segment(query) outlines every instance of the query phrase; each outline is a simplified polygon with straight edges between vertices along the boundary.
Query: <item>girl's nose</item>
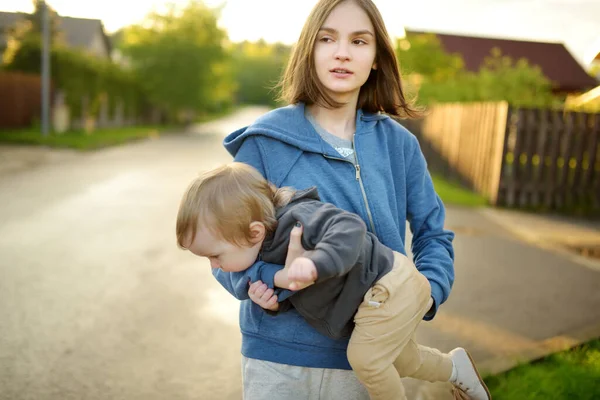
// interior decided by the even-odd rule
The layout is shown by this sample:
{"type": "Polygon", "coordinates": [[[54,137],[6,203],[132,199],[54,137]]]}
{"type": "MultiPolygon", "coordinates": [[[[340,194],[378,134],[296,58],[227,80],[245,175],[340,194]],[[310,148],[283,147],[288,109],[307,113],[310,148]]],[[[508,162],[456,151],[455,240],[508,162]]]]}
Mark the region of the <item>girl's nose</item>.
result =
{"type": "Polygon", "coordinates": [[[338,45],[336,50],[335,55],[336,60],[345,61],[349,61],[350,57],[348,46],[340,41],[338,45]]]}

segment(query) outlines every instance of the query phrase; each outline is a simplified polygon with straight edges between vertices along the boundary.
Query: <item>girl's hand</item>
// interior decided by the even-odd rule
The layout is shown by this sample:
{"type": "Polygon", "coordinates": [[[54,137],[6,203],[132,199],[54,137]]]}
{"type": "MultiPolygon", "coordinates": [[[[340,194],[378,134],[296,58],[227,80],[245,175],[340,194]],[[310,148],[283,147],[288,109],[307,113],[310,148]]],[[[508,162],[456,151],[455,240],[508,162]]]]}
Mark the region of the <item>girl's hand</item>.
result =
{"type": "Polygon", "coordinates": [[[261,280],[251,283],[248,292],[249,297],[252,301],[264,309],[272,311],[277,311],[279,308],[279,304],[277,301],[277,297],[274,293],[273,289],[268,288],[261,280]]]}
{"type": "Polygon", "coordinates": [[[287,276],[289,283],[289,289],[296,291],[311,285],[317,280],[317,270],[315,264],[310,258],[304,257],[297,257],[292,263],[288,270],[287,276]]]}
{"type": "Polygon", "coordinates": [[[302,256],[305,250],[304,249],[301,242],[301,239],[303,231],[303,227],[298,221],[291,231],[290,235],[290,239],[288,247],[285,265],[286,269],[290,267],[293,261],[297,258],[302,256]]]}

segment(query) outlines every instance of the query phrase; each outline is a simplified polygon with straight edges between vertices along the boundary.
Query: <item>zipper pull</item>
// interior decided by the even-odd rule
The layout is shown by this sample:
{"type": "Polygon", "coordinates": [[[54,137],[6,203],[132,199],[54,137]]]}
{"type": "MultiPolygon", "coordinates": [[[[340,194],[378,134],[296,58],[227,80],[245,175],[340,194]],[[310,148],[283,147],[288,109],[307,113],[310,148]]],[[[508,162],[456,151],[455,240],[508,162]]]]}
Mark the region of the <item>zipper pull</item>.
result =
{"type": "Polygon", "coordinates": [[[360,165],[358,164],[355,165],[356,173],[356,180],[360,180],[360,165]]]}

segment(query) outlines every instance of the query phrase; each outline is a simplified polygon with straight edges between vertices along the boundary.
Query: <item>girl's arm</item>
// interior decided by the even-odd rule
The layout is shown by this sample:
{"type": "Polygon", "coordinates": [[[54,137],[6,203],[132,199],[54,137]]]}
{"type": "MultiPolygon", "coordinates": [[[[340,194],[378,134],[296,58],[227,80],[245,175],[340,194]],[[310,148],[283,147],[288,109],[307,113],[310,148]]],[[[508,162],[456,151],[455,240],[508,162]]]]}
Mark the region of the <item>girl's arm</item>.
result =
{"type": "Polygon", "coordinates": [[[411,248],[417,268],[430,281],[432,297],[435,303],[427,314],[424,319],[429,320],[433,318],[439,306],[447,299],[454,281],[454,252],[452,244],[454,233],[444,229],[445,211],[444,205],[434,189],[431,177],[427,169],[427,165],[416,137],[412,136],[413,144],[412,158],[408,160],[406,173],[407,189],[407,217],[413,237],[411,248]]]}

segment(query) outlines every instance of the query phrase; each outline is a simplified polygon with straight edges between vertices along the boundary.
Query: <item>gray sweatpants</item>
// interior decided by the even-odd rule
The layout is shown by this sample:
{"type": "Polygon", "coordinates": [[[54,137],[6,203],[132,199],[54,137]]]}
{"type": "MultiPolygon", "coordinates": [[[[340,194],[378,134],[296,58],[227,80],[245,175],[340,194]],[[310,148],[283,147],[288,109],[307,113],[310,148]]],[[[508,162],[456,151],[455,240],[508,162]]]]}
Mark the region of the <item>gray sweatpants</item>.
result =
{"type": "Polygon", "coordinates": [[[349,370],[310,368],[279,364],[261,360],[242,357],[243,400],[340,400],[369,400],[369,396],[366,390],[357,379],[353,371],[349,370]]]}

